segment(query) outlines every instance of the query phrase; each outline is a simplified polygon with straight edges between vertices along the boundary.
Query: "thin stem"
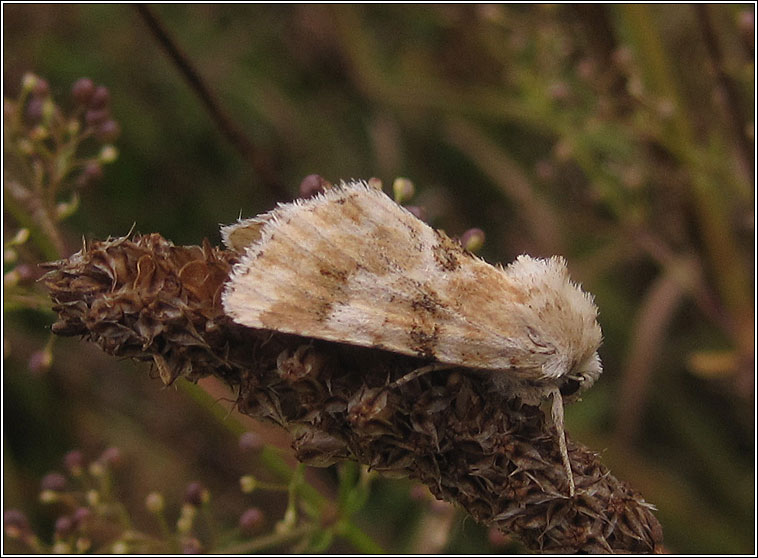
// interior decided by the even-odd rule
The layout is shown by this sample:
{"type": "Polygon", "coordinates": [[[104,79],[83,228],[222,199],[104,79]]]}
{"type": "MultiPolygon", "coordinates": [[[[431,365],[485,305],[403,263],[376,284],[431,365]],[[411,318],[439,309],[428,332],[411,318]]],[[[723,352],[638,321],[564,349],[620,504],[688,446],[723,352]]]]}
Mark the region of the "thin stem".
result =
{"type": "Polygon", "coordinates": [[[274,197],[280,200],[288,200],[291,196],[279,179],[271,161],[262,151],[258,149],[244,132],[236,125],[232,119],[221,107],[219,102],[200,74],[169,34],[167,30],[152,9],[145,4],[138,4],[134,7],[147,25],[153,35],[176,66],[189,86],[199,98],[222,133],[237,151],[251,166],[259,176],[262,182],[274,197]]]}
{"type": "Polygon", "coordinates": [[[339,536],[347,541],[359,552],[363,554],[386,554],[387,552],[383,547],[350,521],[341,521],[338,525],[336,531],[339,536]]]}
{"type": "Polygon", "coordinates": [[[222,554],[226,555],[241,554],[250,554],[254,552],[295,541],[308,536],[320,529],[318,525],[308,523],[284,532],[274,533],[253,539],[239,545],[219,549],[212,552],[215,554],[222,554]]]}
{"type": "Polygon", "coordinates": [[[44,206],[42,200],[19,183],[7,177],[4,184],[5,198],[5,206],[20,226],[28,228],[44,258],[49,261],[59,259],[66,252],[64,243],[47,207],[44,206]]]}

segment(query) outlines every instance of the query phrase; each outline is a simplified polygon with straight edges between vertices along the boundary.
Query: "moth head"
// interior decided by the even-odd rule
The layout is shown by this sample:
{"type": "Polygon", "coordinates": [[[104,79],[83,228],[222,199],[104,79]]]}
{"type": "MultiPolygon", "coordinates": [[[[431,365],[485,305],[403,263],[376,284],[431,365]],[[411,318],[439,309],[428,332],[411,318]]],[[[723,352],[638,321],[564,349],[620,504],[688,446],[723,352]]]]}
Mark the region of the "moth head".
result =
{"type": "Polygon", "coordinates": [[[576,366],[576,367],[560,377],[558,381],[558,386],[562,396],[566,399],[570,400],[575,398],[584,391],[594,384],[602,371],[602,367],[598,353],[594,352],[590,357],[576,366]]]}
{"type": "Polygon", "coordinates": [[[602,369],[597,351],[601,343],[602,333],[597,320],[598,311],[592,296],[569,278],[565,260],[560,257],[541,259],[521,255],[508,267],[507,273],[521,285],[525,294],[521,319],[525,325],[527,336],[531,343],[530,350],[538,358],[542,358],[542,374],[558,387],[563,395],[576,395],[591,386],[601,373],[602,369]]]}

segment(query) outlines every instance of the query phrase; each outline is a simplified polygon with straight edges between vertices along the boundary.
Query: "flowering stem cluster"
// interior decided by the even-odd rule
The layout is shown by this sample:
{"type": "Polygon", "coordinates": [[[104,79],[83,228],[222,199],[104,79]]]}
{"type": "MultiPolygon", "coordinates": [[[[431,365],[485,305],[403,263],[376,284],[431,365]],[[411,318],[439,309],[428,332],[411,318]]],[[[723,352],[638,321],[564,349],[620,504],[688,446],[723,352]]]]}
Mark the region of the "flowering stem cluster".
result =
{"type": "MultiPolygon", "coordinates": [[[[28,72],[23,78],[17,98],[4,98],[4,200],[7,213],[3,256],[4,268],[5,310],[30,309],[47,310],[46,298],[34,284],[40,275],[39,262],[62,256],[67,250],[58,225],[78,209],[80,191],[95,184],[103,177],[103,166],[117,160],[118,152],[113,143],[120,135],[120,126],[111,114],[109,89],[86,78],[78,79],[71,88],[72,107],[67,111],[53,99],[48,81],[28,72]]],[[[28,366],[32,372],[44,371],[52,364],[52,335],[47,344],[32,355],[28,366]]]]}
{"type": "MultiPolygon", "coordinates": [[[[83,453],[73,449],[63,458],[64,472],[49,472],[41,481],[38,500],[55,514],[53,534],[50,538],[37,535],[23,511],[13,509],[4,510],[4,531],[7,538],[18,543],[20,551],[44,554],[55,553],[193,553],[208,552],[236,554],[286,547],[296,552],[324,552],[337,537],[347,539],[361,552],[382,552],[381,548],[352,522],[351,516],[363,507],[367,499],[372,475],[352,464],[346,464],[340,469],[339,504],[335,509],[305,481],[303,464],[291,470],[289,481],[283,484],[262,481],[249,473],[240,479],[241,491],[261,506],[252,505],[241,512],[236,526],[219,525],[214,516],[210,492],[200,481],[187,484],[180,506],[168,506],[163,492],[151,491],[144,499],[145,508],[153,519],[153,528],[147,531],[139,529],[126,505],[116,498],[115,472],[123,460],[118,448],[109,448],[96,460],[86,464],[83,453]],[[280,520],[272,522],[263,509],[268,492],[282,493],[288,504],[280,520]],[[180,513],[175,517],[166,511],[177,507],[180,513]]],[[[243,449],[243,439],[255,434],[245,433],[240,444],[243,449]]]]}
{"type": "Polygon", "coordinates": [[[63,241],[55,225],[76,211],[78,204],[78,190],[98,182],[103,176],[103,165],[113,163],[119,154],[113,144],[120,133],[120,126],[111,115],[109,90],[104,86],[97,86],[87,78],[80,79],[72,86],[73,108],[67,112],[52,98],[47,80],[30,73],[24,76],[18,98],[4,100],[4,111],[6,156],[9,162],[4,178],[6,205],[19,226],[28,228],[44,258],[58,257],[66,252],[63,241]]]}

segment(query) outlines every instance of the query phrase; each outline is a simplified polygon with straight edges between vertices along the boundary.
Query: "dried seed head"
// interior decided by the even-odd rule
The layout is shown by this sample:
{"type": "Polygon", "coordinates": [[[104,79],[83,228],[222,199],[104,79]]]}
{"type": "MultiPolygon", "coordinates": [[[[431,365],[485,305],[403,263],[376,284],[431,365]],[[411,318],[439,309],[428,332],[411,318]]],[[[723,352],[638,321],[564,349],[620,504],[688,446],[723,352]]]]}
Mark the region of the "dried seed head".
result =
{"type": "MultiPolygon", "coordinates": [[[[277,367],[277,359],[284,351],[290,357],[310,341],[300,337],[247,328],[233,324],[221,309],[220,293],[238,254],[204,247],[176,247],[156,234],[132,239],[121,238],[91,244],[67,260],[52,264],[43,280],[50,291],[59,317],[53,331],[68,335],[84,335],[112,354],[148,360],[160,356],[168,376],[195,379],[211,373],[236,386],[240,412],[282,425],[292,433],[297,457],[320,465],[351,458],[388,475],[411,477],[425,484],[436,498],[458,503],[477,520],[514,535],[530,549],[547,552],[649,552],[661,549],[662,534],[650,506],[637,493],[611,475],[594,453],[568,439],[568,454],[576,483],[576,496],[567,498],[565,473],[552,424],[541,408],[500,398],[477,370],[434,371],[403,384],[394,382],[426,364],[423,360],[372,349],[325,342],[314,343],[311,350],[330,364],[317,374],[290,375],[285,381],[277,367]]],[[[192,528],[191,516],[183,518],[183,527],[192,528]]],[[[255,479],[249,478],[246,487],[255,488],[255,479]]]]}

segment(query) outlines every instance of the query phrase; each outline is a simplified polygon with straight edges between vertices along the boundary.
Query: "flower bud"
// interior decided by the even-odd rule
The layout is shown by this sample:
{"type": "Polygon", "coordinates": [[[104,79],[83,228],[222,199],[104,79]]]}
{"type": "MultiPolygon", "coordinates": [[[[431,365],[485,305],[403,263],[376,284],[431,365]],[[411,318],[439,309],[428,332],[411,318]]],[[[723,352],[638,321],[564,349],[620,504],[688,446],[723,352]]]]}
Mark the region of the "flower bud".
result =
{"type": "Polygon", "coordinates": [[[108,106],[110,99],[110,95],[109,91],[107,87],[101,85],[96,87],[93,92],[89,100],[89,106],[94,109],[102,109],[108,106]]]}
{"type": "Polygon", "coordinates": [[[54,491],[59,492],[63,491],[66,487],[66,481],[65,477],[61,474],[57,472],[50,472],[43,477],[41,481],[40,486],[41,490],[50,490],[54,491]]]}
{"type": "Polygon", "coordinates": [[[32,73],[28,72],[22,77],[22,89],[26,91],[32,91],[34,88],[39,78],[32,73]]]}
{"type": "Polygon", "coordinates": [[[86,492],[85,497],[88,504],[93,507],[98,505],[101,499],[100,494],[97,490],[91,489],[86,492]]]}
{"type": "Polygon", "coordinates": [[[86,77],[78,79],[73,85],[71,91],[75,102],[81,105],[86,105],[91,98],[95,90],[95,86],[92,80],[86,77]]]}
{"type": "Polygon", "coordinates": [[[394,180],[393,185],[393,192],[395,203],[401,204],[413,197],[415,193],[415,187],[412,181],[406,178],[399,177],[394,180]]]}
{"type": "Polygon", "coordinates": [[[550,98],[555,101],[560,102],[565,102],[570,98],[571,94],[571,90],[569,86],[566,82],[562,81],[558,81],[552,83],[548,85],[547,91],[550,98]]]}
{"type": "Polygon", "coordinates": [[[299,196],[302,198],[309,198],[319,193],[323,193],[327,189],[333,185],[321,176],[317,174],[310,174],[301,181],[299,188],[299,196]]]}
{"type": "Polygon", "coordinates": [[[105,449],[101,455],[99,459],[105,463],[111,466],[118,466],[122,461],[122,452],[118,447],[112,446],[105,449]]]}
{"type": "MultiPolygon", "coordinates": [[[[29,359],[28,365],[30,372],[37,374],[48,371],[51,366],[53,361],[53,354],[49,347],[44,347],[46,348],[33,352],[29,359]]],[[[65,478],[64,483],[65,485],[65,478]]]]}
{"type": "Polygon", "coordinates": [[[92,161],[87,163],[82,173],[78,179],[78,184],[82,187],[90,186],[100,181],[103,177],[104,173],[101,164],[96,161],[92,161]]]}
{"type": "Polygon", "coordinates": [[[105,164],[113,162],[117,159],[118,155],[118,150],[114,146],[110,145],[104,145],[101,150],[98,158],[100,162],[105,164]]]}
{"type": "Polygon", "coordinates": [[[202,545],[198,539],[193,537],[189,537],[182,540],[181,545],[181,549],[183,554],[194,555],[200,554],[203,550],[202,545]]]}
{"type": "Polygon", "coordinates": [[[70,554],[72,549],[71,550],[71,545],[66,542],[62,541],[57,541],[52,545],[51,552],[53,554],[70,554]]]}
{"type": "Polygon", "coordinates": [[[114,119],[108,119],[98,125],[95,129],[95,137],[100,141],[104,143],[110,143],[116,140],[119,136],[121,132],[120,126],[114,119]]]}
{"type": "Polygon", "coordinates": [[[78,507],[74,512],[72,517],[75,524],[78,529],[82,528],[89,521],[92,516],[92,512],[89,508],[85,507],[78,507]]]}
{"type": "Polygon", "coordinates": [[[18,231],[12,240],[11,239],[11,244],[15,245],[19,245],[23,244],[28,240],[30,236],[30,232],[28,228],[22,228],[18,230],[18,231]]]}
{"type": "Polygon", "coordinates": [[[38,77],[32,89],[32,94],[36,97],[43,98],[49,96],[50,90],[49,83],[44,79],[38,77]]]}
{"type": "Polygon", "coordinates": [[[55,535],[62,538],[66,537],[72,533],[75,527],[75,524],[72,518],[68,516],[61,516],[56,520],[55,525],[55,535]]]}
{"type": "Polygon", "coordinates": [[[41,122],[43,117],[43,110],[44,102],[42,98],[32,97],[26,105],[24,113],[26,118],[27,122],[31,124],[35,124],[41,122]]]}
{"type": "Polygon", "coordinates": [[[27,518],[23,512],[15,509],[9,509],[4,511],[4,533],[10,538],[16,539],[25,538],[31,534],[31,529],[27,518]]]}
{"type": "Polygon", "coordinates": [[[263,440],[260,435],[254,432],[245,432],[240,436],[239,441],[239,446],[241,450],[247,451],[258,452],[263,448],[264,444],[263,440]]]}
{"type": "Polygon", "coordinates": [[[243,512],[239,519],[239,526],[242,531],[247,534],[250,534],[257,530],[262,526],[264,519],[263,512],[258,508],[249,508],[243,512]]]}
{"type": "Polygon", "coordinates": [[[91,126],[95,126],[103,123],[107,121],[110,117],[110,111],[106,108],[100,108],[94,109],[94,108],[87,111],[85,115],[84,119],[87,124],[91,126]]]}
{"type": "Polygon", "coordinates": [[[22,263],[16,266],[15,270],[18,276],[18,282],[21,284],[29,284],[34,282],[38,276],[38,272],[36,267],[26,263],[22,263]]]}
{"type": "Polygon", "coordinates": [[[191,531],[195,516],[196,516],[196,508],[193,506],[185,503],[182,507],[179,519],[177,521],[177,528],[178,532],[185,534],[191,531]]]}
{"type": "Polygon", "coordinates": [[[88,468],[89,474],[96,478],[102,478],[106,473],[106,467],[101,461],[97,460],[90,463],[88,468]]]}
{"type": "Polygon", "coordinates": [[[145,505],[146,509],[152,513],[157,514],[162,512],[165,506],[165,502],[163,497],[160,493],[156,492],[152,492],[145,498],[145,505]]]}
{"type": "Polygon", "coordinates": [[[485,234],[480,228],[471,228],[464,232],[460,240],[462,247],[468,251],[474,253],[478,252],[482,247],[485,241],[485,234]]]}
{"type": "Polygon", "coordinates": [[[192,482],[187,487],[185,494],[184,501],[189,504],[198,507],[208,502],[210,498],[210,493],[200,482],[192,482]]]}
{"type": "Polygon", "coordinates": [[[240,485],[242,492],[248,494],[253,492],[257,486],[257,482],[255,478],[251,475],[245,475],[240,478],[240,485]]]}

